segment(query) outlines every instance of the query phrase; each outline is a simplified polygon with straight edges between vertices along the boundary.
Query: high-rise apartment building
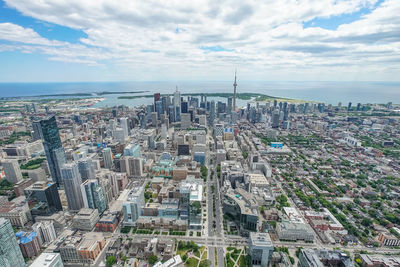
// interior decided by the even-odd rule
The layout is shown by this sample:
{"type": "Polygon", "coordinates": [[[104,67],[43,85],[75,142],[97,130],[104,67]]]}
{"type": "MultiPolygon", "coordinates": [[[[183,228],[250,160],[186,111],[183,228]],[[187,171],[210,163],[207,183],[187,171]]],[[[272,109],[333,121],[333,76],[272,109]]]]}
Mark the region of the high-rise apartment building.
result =
{"type": "Polygon", "coordinates": [[[145,203],[144,194],[144,187],[135,187],[130,191],[126,201],[123,204],[123,224],[126,225],[134,225],[136,221],[139,217],[141,214],[141,212],[145,203]]]}
{"type": "Polygon", "coordinates": [[[65,193],[67,198],[68,208],[73,211],[77,211],[84,207],[84,203],[81,191],[80,186],[82,182],[80,174],[76,163],[72,163],[70,164],[65,164],[61,169],[62,181],[63,179],[65,193]]]}
{"type": "Polygon", "coordinates": [[[210,103],[210,112],[209,123],[212,127],[214,125],[215,115],[215,102],[213,99],[210,103]]]}
{"type": "Polygon", "coordinates": [[[91,180],[87,180],[81,184],[81,190],[85,207],[92,209],[97,209],[100,214],[105,211],[107,205],[105,196],[102,187],[99,186],[98,180],[94,179],[89,179],[91,180]]]}
{"type": "Polygon", "coordinates": [[[78,160],[77,165],[78,163],[78,169],[80,173],[82,180],[82,181],[86,181],[88,179],[94,179],[95,177],[95,173],[94,166],[93,162],[91,158],[85,157],[87,158],[85,158],[78,160]]]}
{"type": "Polygon", "coordinates": [[[113,157],[111,149],[107,147],[102,150],[103,160],[104,164],[104,168],[109,169],[111,169],[113,165],[113,157]]]}
{"type": "Polygon", "coordinates": [[[4,218],[0,218],[0,266],[5,267],[21,267],[26,266],[25,262],[17,241],[11,224],[9,220],[4,218]]]}
{"type": "Polygon", "coordinates": [[[129,136],[129,131],[128,118],[124,117],[120,119],[121,128],[123,129],[125,136],[129,136]]]}
{"type": "Polygon", "coordinates": [[[32,229],[35,231],[38,236],[41,243],[42,244],[49,244],[54,241],[57,237],[53,221],[47,220],[49,221],[39,221],[32,225],[32,229]]]}

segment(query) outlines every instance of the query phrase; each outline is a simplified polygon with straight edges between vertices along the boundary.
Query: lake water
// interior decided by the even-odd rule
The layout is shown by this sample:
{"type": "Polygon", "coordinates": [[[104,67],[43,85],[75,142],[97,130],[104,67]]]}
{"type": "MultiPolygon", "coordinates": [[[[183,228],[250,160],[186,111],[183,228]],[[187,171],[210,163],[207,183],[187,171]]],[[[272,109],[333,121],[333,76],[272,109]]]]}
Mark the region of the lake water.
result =
{"type": "MultiPolygon", "coordinates": [[[[316,101],[335,105],[339,102],[345,103],[350,102],[354,104],[359,103],[385,103],[389,102],[400,103],[400,82],[281,82],[259,81],[239,81],[237,91],[241,93],[247,92],[260,93],[272,96],[316,101]]],[[[220,93],[233,92],[232,82],[226,81],[167,81],[161,82],[101,82],[79,83],[0,83],[0,97],[22,97],[53,94],[78,93],[89,93],[107,91],[149,91],[142,94],[153,94],[154,92],[167,93],[174,93],[176,85],[181,93],[220,93]]],[[[118,95],[103,95],[107,99],[98,105],[104,106],[106,105],[111,106],[124,104],[130,106],[136,105],[136,103],[143,104],[151,103],[153,99],[149,98],[131,99],[132,100],[123,99],[118,99],[118,95]]],[[[247,101],[243,101],[238,100],[238,105],[242,106],[247,101]]]]}

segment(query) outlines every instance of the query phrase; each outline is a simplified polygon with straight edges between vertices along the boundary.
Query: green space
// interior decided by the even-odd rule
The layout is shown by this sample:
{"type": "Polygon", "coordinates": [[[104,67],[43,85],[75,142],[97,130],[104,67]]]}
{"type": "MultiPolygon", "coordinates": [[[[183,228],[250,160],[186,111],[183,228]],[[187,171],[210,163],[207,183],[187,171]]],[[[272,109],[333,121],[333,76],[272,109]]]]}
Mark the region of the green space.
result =
{"type": "Polygon", "coordinates": [[[13,132],[9,137],[4,139],[0,139],[0,145],[3,145],[12,144],[16,141],[20,140],[21,138],[22,137],[31,136],[31,133],[28,131],[24,131],[26,132],[13,132]]]}
{"type": "Polygon", "coordinates": [[[204,165],[202,165],[201,168],[201,174],[204,181],[206,182],[208,174],[208,170],[206,166],[204,165]]]}
{"type": "Polygon", "coordinates": [[[186,235],[186,231],[171,231],[173,230],[169,231],[169,235],[184,236],[186,235]]]}
{"type": "Polygon", "coordinates": [[[44,160],[47,160],[44,158],[37,158],[39,159],[34,159],[29,161],[25,164],[21,165],[20,168],[22,170],[31,170],[39,168],[44,160]]]}
{"type": "Polygon", "coordinates": [[[125,226],[121,228],[120,232],[126,234],[127,234],[131,231],[132,227],[128,226],[125,226]]]}
{"type": "Polygon", "coordinates": [[[290,207],[290,203],[289,205],[288,200],[286,196],[282,194],[276,197],[277,207],[279,210],[283,208],[281,207],[290,207]]]}
{"type": "Polygon", "coordinates": [[[153,254],[154,255],[151,255],[148,259],[149,264],[152,265],[154,265],[157,261],[158,263],[158,258],[157,256],[153,254]]]}
{"type": "Polygon", "coordinates": [[[117,262],[117,258],[113,255],[112,256],[108,256],[106,259],[106,266],[112,266],[117,262]]]}

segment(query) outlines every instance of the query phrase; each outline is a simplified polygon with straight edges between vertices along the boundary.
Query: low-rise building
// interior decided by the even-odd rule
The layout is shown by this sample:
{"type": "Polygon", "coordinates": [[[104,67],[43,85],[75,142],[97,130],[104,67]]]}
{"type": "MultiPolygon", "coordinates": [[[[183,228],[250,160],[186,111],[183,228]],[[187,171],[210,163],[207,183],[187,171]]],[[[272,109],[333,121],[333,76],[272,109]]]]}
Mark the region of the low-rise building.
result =
{"type": "Polygon", "coordinates": [[[102,233],[94,232],[89,232],[82,235],[81,233],[77,232],[78,233],[73,233],[62,238],[62,240],[57,244],[56,251],[59,251],[64,264],[93,264],[105,246],[106,242],[102,233]]]}
{"type": "Polygon", "coordinates": [[[91,231],[98,221],[99,219],[99,214],[97,209],[82,208],[74,217],[73,220],[73,227],[77,229],[82,230],[91,231]]]}
{"type": "Polygon", "coordinates": [[[17,240],[20,247],[22,253],[24,257],[29,258],[40,255],[41,244],[38,236],[35,231],[29,232],[25,232],[21,231],[17,233],[16,234],[17,240]]]}
{"type": "Polygon", "coordinates": [[[254,206],[258,203],[250,203],[251,200],[244,197],[244,192],[241,194],[230,189],[223,193],[224,199],[223,197],[222,207],[223,213],[231,217],[235,221],[237,222],[240,227],[241,232],[246,231],[256,231],[258,222],[258,209],[254,206]]]}
{"type": "Polygon", "coordinates": [[[137,227],[143,229],[164,229],[168,230],[185,231],[188,229],[188,221],[186,220],[168,218],[154,217],[140,217],[136,222],[137,227]]]}
{"type": "Polygon", "coordinates": [[[316,267],[331,266],[354,267],[354,265],[351,259],[347,254],[342,251],[337,250],[331,251],[323,249],[319,250],[307,249],[302,249],[299,256],[299,267],[316,267]]]}
{"type": "Polygon", "coordinates": [[[184,265],[182,260],[180,256],[181,255],[176,255],[163,263],[160,261],[154,264],[153,266],[156,267],[183,267],[184,265]]]}
{"type": "Polygon", "coordinates": [[[39,255],[30,266],[31,267],[63,267],[64,265],[62,261],[61,256],[59,253],[54,253],[44,252],[39,255]]]}
{"type": "Polygon", "coordinates": [[[0,217],[4,218],[9,219],[12,225],[15,226],[24,226],[29,220],[30,213],[29,208],[24,196],[21,196],[16,198],[9,202],[5,202],[0,205],[0,217]]]}
{"type": "Polygon", "coordinates": [[[400,266],[400,256],[390,255],[381,255],[365,254],[361,254],[360,257],[362,262],[362,266],[365,267],[378,267],[382,266],[389,267],[396,267],[400,266]]]}
{"type": "Polygon", "coordinates": [[[106,213],[102,215],[102,216],[96,224],[96,229],[97,231],[108,232],[114,232],[118,225],[120,219],[120,215],[117,213],[106,213]]]}
{"type": "Polygon", "coordinates": [[[313,242],[314,240],[314,232],[308,224],[302,223],[297,223],[285,221],[284,221],[277,224],[277,234],[280,240],[295,241],[302,240],[308,242],[313,242]]]}

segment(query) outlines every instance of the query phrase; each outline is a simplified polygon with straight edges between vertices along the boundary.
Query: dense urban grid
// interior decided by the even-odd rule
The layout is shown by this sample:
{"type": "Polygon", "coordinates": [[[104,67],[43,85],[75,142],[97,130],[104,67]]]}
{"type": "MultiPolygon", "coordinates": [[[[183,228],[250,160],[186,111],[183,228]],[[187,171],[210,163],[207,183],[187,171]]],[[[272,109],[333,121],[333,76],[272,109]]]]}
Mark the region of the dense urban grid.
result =
{"type": "Polygon", "coordinates": [[[121,266],[192,267],[299,266],[304,267],[339,266],[400,267],[400,106],[395,104],[345,104],[329,105],[307,101],[283,100],[248,94],[248,105],[243,107],[238,106],[235,77],[233,94],[221,94],[226,101],[215,101],[215,96],[204,94],[181,94],[177,88],[167,95],[153,94],[154,103],[133,108],[125,106],[94,108],[93,104],[102,100],[97,97],[77,98],[2,99],[0,109],[0,160],[1,166],[0,195],[0,266],[121,266]]]}

